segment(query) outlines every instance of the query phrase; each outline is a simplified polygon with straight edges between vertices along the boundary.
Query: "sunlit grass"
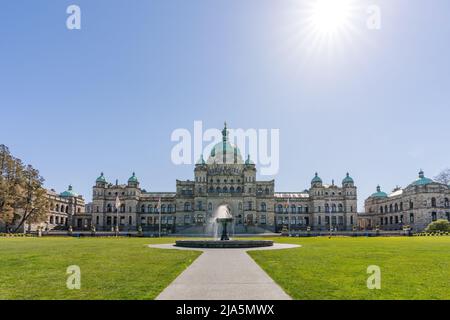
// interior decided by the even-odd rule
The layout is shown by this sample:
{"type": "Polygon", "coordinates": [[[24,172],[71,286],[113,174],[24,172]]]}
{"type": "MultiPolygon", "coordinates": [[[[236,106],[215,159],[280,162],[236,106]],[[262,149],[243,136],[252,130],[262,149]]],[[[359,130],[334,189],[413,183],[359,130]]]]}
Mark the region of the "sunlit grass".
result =
{"type": "Polygon", "coordinates": [[[168,243],[174,239],[126,238],[21,238],[0,238],[0,299],[154,299],[180,273],[201,253],[188,251],[152,249],[147,246],[151,243],[168,243]],[[66,270],[69,265],[78,265],[81,269],[81,290],[69,290],[66,286],[67,277],[66,270]]]}
{"type": "Polygon", "coordinates": [[[277,238],[275,241],[300,244],[301,248],[283,250],[261,251],[254,251],[248,252],[262,268],[289,294],[296,299],[450,299],[450,237],[430,237],[354,238],[322,238],[277,238]],[[381,269],[381,290],[368,290],[366,283],[368,277],[367,270],[368,265],[378,265],[381,269]]]}

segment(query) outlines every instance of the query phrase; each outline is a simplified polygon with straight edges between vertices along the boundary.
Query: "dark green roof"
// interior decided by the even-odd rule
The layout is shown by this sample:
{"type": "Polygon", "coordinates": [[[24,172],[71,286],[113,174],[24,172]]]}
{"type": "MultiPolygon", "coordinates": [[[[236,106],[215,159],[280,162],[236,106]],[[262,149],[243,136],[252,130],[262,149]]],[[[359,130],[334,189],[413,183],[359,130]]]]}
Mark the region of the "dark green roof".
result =
{"type": "Polygon", "coordinates": [[[104,174],[102,171],[101,174],[96,180],[96,182],[106,182],[106,180],[104,176],[104,174]]]}
{"type": "Polygon", "coordinates": [[[311,181],[311,183],[322,183],[322,179],[319,177],[317,172],[316,172],[314,177],[311,181]]]}
{"type": "Polygon", "coordinates": [[[386,198],[387,196],[387,194],[385,192],[381,191],[381,188],[378,184],[377,188],[377,192],[373,193],[371,196],[371,197],[376,198],[386,198]]]}
{"type": "Polygon", "coordinates": [[[60,192],[60,196],[65,197],[76,197],[79,195],[74,192],[73,193],[73,189],[71,185],[69,185],[68,190],[61,193],[60,192]]]}
{"type": "Polygon", "coordinates": [[[423,170],[420,170],[419,174],[419,178],[410,184],[410,185],[415,186],[426,185],[434,182],[433,180],[424,176],[424,174],[423,170]]]}
{"type": "Polygon", "coordinates": [[[347,173],[345,178],[343,179],[342,184],[350,183],[354,183],[353,179],[349,176],[349,173],[347,173]]]}
{"type": "Polygon", "coordinates": [[[128,180],[129,184],[130,182],[134,183],[138,183],[138,180],[135,174],[135,173],[134,171],[132,175],[128,180]]]}

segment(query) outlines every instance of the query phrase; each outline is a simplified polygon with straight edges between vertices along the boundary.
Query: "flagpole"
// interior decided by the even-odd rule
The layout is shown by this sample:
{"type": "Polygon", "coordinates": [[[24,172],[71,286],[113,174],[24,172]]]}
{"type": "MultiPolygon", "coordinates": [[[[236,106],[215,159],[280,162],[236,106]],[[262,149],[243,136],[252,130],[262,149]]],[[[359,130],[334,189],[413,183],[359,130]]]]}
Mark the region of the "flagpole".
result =
{"type": "Polygon", "coordinates": [[[116,228],[115,233],[116,237],[118,237],[119,231],[119,214],[120,200],[117,194],[116,196],[115,206],[116,208],[116,228]]]}
{"type": "Polygon", "coordinates": [[[290,209],[290,198],[288,198],[287,202],[288,218],[288,233],[290,237],[291,234],[291,217],[290,212],[291,214],[290,209]]]}
{"type": "Polygon", "coordinates": [[[159,237],[161,237],[161,198],[159,198],[158,204],[159,220],[159,237]]]}

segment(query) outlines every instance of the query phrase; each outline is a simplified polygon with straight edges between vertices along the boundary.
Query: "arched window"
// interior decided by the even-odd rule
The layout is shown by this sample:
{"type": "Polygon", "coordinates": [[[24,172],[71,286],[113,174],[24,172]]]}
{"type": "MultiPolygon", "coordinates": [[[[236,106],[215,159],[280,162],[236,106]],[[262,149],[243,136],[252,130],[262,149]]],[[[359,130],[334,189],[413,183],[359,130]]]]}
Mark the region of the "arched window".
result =
{"type": "Polygon", "coordinates": [[[147,208],[149,213],[153,212],[153,207],[150,203],[147,208]]]}
{"type": "Polygon", "coordinates": [[[191,203],[187,202],[184,204],[184,211],[191,211],[191,203]]]}
{"type": "Polygon", "coordinates": [[[277,207],[277,211],[278,213],[282,213],[283,211],[283,207],[280,203],[277,207]]]}
{"type": "Polygon", "coordinates": [[[220,193],[221,191],[220,187],[217,187],[216,190],[217,193],[220,193]]]}
{"type": "Polygon", "coordinates": [[[303,208],[301,205],[297,207],[297,211],[298,213],[302,213],[303,212],[303,208]]]}
{"type": "MultiPolygon", "coordinates": [[[[385,213],[389,212],[388,211],[388,207],[389,206],[385,205],[385,213]]],[[[387,223],[386,222],[386,224],[387,224],[387,223]]]]}
{"type": "Polygon", "coordinates": [[[338,205],[338,210],[339,212],[343,212],[343,205],[341,204],[338,205]]]}
{"type": "Polygon", "coordinates": [[[237,187],[236,190],[237,193],[241,193],[242,192],[241,189],[242,191],[241,187],[237,187]]]}
{"type": "Polygon", "coordinates": [[[171,205],[170,203],[168,206],[168,213],[173,213],[174,212],[173,207],[172,203],[171,205]]]}
{"type": "Polygon", "coordinates": [[[230,187],[230,193],[234,193],[235,192],[235,188],[233,187],[234,186],[230,187]]]}
{"type": "Polygon", "coordinates": [[[399,208],[397,203],[395,203],[395,212],[399,212],[398,211],[399,208]]]}
{"type": "Polygon", "coordinates": [[[69,207],[67,206],[66,205],[65,212],[66,213],[68,214],[69,212],[69,207]]]}
{"type": "Polygon", "coordinates": [[[450,207],[449,199],[447,198],[445,198],[444,201],[444,207],[446,208],[450,207]]]}
{"type": "Polygon", "coordinates": [[[336,212],[336,204],[332,204],[332,212],[336,212]]]}
{"type": "Polygon", "coordinates": [[[293,203],[293,205],[291,205],[291,213],[295,213],[296,211],[296,207],[293,203]]]}
{"type": "Polygon", "coordinates": [[[238,205],[238,209],[241,213],[242,209],[242,204],[240,201],[238,205]]]}
{"type": "Polygon", "coordinates": [[[266,209],[266,204],[267,203],[263,202],[261,204],[261,210],[262,212],[266,212],[266,211],[267,207],[266,209]]]}
{"type": "Polygon", "coordinates": [[[327,204],[325,204],[325,212],[328,213],[329,213],[329,205],[327,204]]]}
{"type": "Polygon", "coordinates": [[[304,209],[305,213],[308,213],[309,211],[309,207],[307,206],[306,205],[304,209]]]}
{"type": "Polygon", "coordinates": [[[161,212],[164,213],[166,212],[166,206],[164,203],[161,207],[161,212]]]}
{"type": "Polygon", "coordinates": [[[213,187],[211,186],[210,185],[209,192],[211,193],[215,192],[214,191],[213,187]]]}
{"type": "Polygon", "coordinates": [[[391,203],[389,206],[389,212],[391,212],[392,214],[393,210],[393,206],[391,203]]]}
{"type": "Polygon", "coordinates": [[[383,206],[380,206],[380,213],[383,213],[383,206]]]}
{"type": "Polygon", "coordinates": [[[265,188],[265,193],[268,194],[270,193],[270,191],[268,187],[265,188]]]}
{"type": "Polygon", "coordinates": [[[141,213],[145,213],[145,205],[141,205],[141,213]]]}
{"type": "Polygon", "coordinates": [[[225,188],[224,186],[222,192],[225,193],[229,192],[228,191],[228,189],[225,185],[225,188]]]}
{"type": "Polygon", "coordinates": [[[432,207],[436,207],[436,198],[432,197],[434,198],[431,198],[431,205],[432,207]]]}
{"type": "Polygon", "coordinates": [[[108,204],[107,207],[107,212],[112,212],[112,208],[111,204],[108,204]]]}
{"type": "Polygon", "coordinates": [[[413,209],[414,207],[414,205],[412,201],[410,201],[409,204],[410,209],[413,209]]]}
{"type": "Polygon", "coordinates": [[[208,211],[212,211],[212,203],[208,203],[208,211]]]}

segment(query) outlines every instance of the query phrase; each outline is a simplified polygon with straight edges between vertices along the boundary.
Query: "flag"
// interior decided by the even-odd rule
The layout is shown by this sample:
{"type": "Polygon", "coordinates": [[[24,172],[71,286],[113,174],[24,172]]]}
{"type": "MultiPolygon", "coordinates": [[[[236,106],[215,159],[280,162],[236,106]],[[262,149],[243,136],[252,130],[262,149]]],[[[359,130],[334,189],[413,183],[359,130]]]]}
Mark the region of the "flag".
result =
{"type": "Polygon", "coordinates": [[[161,236],[161,198],[160,196],[158,202],[157,206],[159,214],[158,223],[159,221],[158,226],[159,224],[158,229],[158,233],[160,238],[161,236]]]}
{"type": "Polygon", "coordinates": [[[160,196],[158,202],[157,206],[158,212],[160,212],[161,204],[161,198],[160,196]]]}
{"type": "Polygon", "coordinates": [[[118,194],[116,197],[115,203],[115,207],[117,210],[118,212],[121,204],[120,201],[118,194]]]}

